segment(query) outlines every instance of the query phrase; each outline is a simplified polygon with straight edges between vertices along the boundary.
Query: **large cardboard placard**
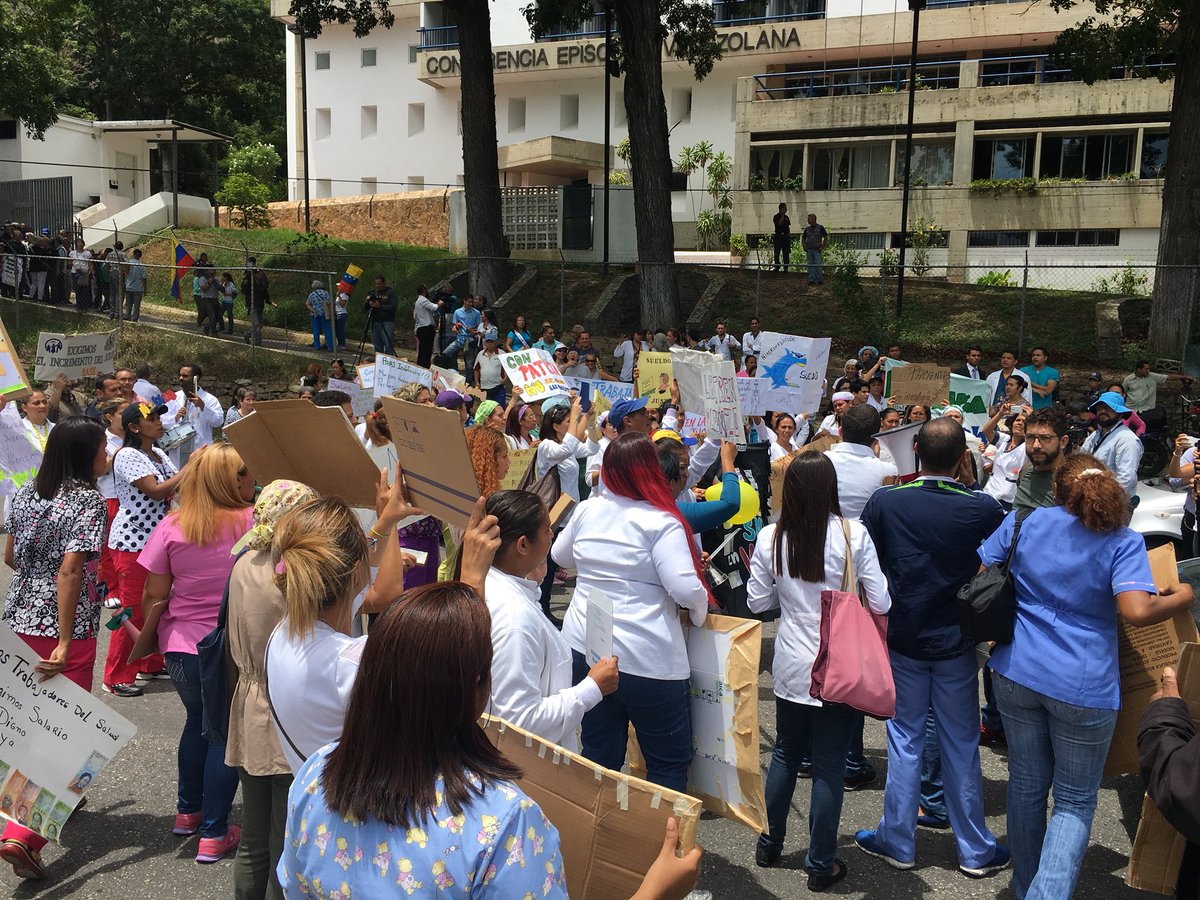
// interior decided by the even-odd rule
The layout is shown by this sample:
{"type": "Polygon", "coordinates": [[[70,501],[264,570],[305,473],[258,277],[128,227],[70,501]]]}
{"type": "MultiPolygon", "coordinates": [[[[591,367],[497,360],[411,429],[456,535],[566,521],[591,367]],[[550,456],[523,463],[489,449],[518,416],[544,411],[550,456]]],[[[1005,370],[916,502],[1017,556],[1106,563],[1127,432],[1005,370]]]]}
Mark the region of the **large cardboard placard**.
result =
{"type": "Polygon", "coordinates": [[[6,626],[0,626],[0,817],[20,824],[53,841],[60,840],[61,830],[85,792],[137,731],[136,726],[62,675],[40,683],[32,670],[40,657],[6,626]]]}
{"type": "Polygon", "coordinates": [[[414,503],[425,512],[458,528],[466,528],[479,495],[478,484],[458,411],[416,404],[390,397],[383,397],[383,406],[405,479],[414,503]]]}
{"type": "Polygon", "coordinates": [[[0,319],[0,395],[10,400],[23,399],[30,394],[29,380],[6,328],[0,319]]]}
{"type": "Polygon", "coordinates": [[[501,490],[513,490],[518,489],[522,481],[535,461],[537,451],[535,446],[525,449],[509,450],[509,467],[505,476],[501,481],[501,490]]]}
{"type": "Polygon", "coordinates": [[[556,365],[551,354],[540,348],[531,349],[512,353],[500,353],[500,359],[504,371],[515,388],[519,388],[523,397],[528,402],[535,403],[551,397],[565,396],[570,393],[570,387],[556,365]]]}
{"type": "Polygon", "coordinates": [[[648,397],[650,408],[657,408],[670,401],[673,376],[672,357],[669,352],[650,352],[641,352],[638,358],[637,392],[639,397],[648,397]]]}
{"type": "Polygon", "coordinates": [[[373,393],[375,397],[389,395],[406,384],[415,382],[420,383],[432,390],[433,377],[430,371],[395,357],[380,353],[376,355],[374,364],[373,393]]]}
{"type": "Polygon", "coordinates": [[[818,411],[822,398],[831,345],[830,338],[813,338],[765,331],[762,335],[763,349],[758,361],[758,373],[770,383],[765,400],[766,408],[775,411],[785,411],[793,415],[804,413],[811,416],[818,411]]]}
{"type": "Polygon", "coordinates": [[[102,333],[78,334],[39,333],[35,356],[35,378],[50,382],[60,373],[70,380],[84,380],[112,371],[116,350],[117,330],[102,333]]]}
{"type": "Polygon", "coordinates": [[[32,442],[15,404],[8,404],[0,413],[0,496],[11,496],[27,481],[35,476],[41,464],[43,453],[32,442]]]}
{"type": "Polygon", "coordinates": [[[356,416],[363,417],[372,411],[375,398],[370,391],[364,390],[357,382],[328,378],[327,389],[333,391],[340,391],[350,396],[352,408],[356,416]]]}
{"type": "MultiPolygon", "coordinates": [[[[1178,879],[1187,839],[1170,825],[1148,794],[1144,799],[1125,880],[1126,885],[1137,889],[1168,895],[1174,894],[1178,879]]],[[[1177,671],[1177,682],[1181,698],[1187,702],[1195,721],[1200,722],[1200,645],[1186,642],[1181,649],[1177,671]]]]}
{"type": "Polygon", "coordinates": [[[350,506],[374,509],[379,471],[340,408],[314,406],[310,401],[297,399],[262,402],[256,405],[254,415],[243,418],[224,429],[224,434],[237,450],[258,483],[264,485],[275,479],[295,480],[312,487],[318,494],[342,497],[350,506]]]}
{"type": "Polygon", "coordinates": [[[558,831],[569,896],[575,900],[610,900],[634,895],[661,848],[668,817],[678,819],[681,851],[688,852],[694,847],[702,801],[600,766],[515,726],[485,715],[480,723],[495,746],[524,772],[517,785],[541,806],[542,811],[558,831]]]}
{"type": "MultiPolygon", "coordinates": [[[[1152,696],[1159,689],[1163,669],[1177,664],[1183,643],[1200,641],[1200,637],[1189,609],[1164,622],[1143,628],[1136,628],[1118,619],[1118,658],[1121,677],[1121,706],[1103,774],[1109,776],[1139,771],[1137,744],[1138,723],[1152,696]]],[[[1148,552],[1156,587],[1163,591],[1178,583],[1178,573],[1173,544],[1167,543],[1148,552]]]]}
{"type": "Polygon", "coordinates": [[[949,368],[922,364],[910,364],[892,369],[887,375],[888,383],[885,387],[885,392],[889,396],[895,397],[898,403],[909,405],[919,404],[929,406],[943,405],[950,395],[950,377],[951,373],[949,368]]]}

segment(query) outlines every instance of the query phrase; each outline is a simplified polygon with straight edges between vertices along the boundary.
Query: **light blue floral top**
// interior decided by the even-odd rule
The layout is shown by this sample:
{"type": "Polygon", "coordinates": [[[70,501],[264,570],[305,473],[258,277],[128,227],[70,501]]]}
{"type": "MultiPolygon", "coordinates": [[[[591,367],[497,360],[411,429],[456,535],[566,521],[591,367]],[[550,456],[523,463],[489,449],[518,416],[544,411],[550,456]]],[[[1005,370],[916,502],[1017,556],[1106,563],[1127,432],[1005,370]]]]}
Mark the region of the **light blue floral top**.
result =
{"type": "MultiPolygon", "coordinates": [[[[277,873],[287,897],[332,900],[406,896],[518,900],[568,898],[557,832],[536,803],[507,781],[488,787],[457,816],[452,815],[444,801],[442,776],[437,777],[437,807],[429,812],[419,826],[407,829],[374,820],[362,822],[340,817],[326,806],[321,778],[327,756],[337,744],[333,742],[315,753],[302,765],[289,792],[286,834],[277,873]]],[[[480,780],[470,775],[471,782],[480,785],[480,780]]]]}

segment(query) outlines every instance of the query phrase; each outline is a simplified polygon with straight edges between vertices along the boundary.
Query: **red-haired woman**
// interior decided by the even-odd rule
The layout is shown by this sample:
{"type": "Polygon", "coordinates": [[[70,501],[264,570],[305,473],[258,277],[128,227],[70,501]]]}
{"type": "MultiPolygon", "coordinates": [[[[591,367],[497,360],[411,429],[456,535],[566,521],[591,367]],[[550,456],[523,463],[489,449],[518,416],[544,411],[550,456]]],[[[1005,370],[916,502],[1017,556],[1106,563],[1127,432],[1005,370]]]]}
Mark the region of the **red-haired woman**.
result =
{"type": "Polygon", "coordinates": [[[606,449],[602,473],[607,492],[580,504],[553,545],[552,555],[558,566],[578,570],[577,587],[563,624],[563,634],[572,649],[575,683],[586,677],[585,638],[588,599],[599,593],[611,601],[613,610],[613,655],[619,659],[621,678],[619,687],[585,715],[582,722],[582,751],[587,758],[616,771],[624,765],[628,725],[632,723],[647,765],[648,780],[672,789],[684,791],[692,752],[692,733],[688,705],[689,664],[679,610],[686,610],[693,625],[703,624],[710,602],[690,527],[686,524],[658,464],[654,445],[645,435],[629,433],[621,436],[606,449]]]}

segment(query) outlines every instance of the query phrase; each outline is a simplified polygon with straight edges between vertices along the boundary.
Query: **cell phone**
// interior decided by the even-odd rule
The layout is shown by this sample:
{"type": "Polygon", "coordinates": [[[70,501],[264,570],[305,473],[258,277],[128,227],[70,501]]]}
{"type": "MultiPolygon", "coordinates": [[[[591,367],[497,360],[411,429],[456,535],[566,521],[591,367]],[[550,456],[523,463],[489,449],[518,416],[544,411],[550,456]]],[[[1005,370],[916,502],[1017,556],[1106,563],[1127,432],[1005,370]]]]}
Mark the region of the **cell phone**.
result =
{"type": "Polygon", "coordinates": [[[192,383],[192,395],[198,395],[199,391],[198,376],[193,376],[192,383]]]}

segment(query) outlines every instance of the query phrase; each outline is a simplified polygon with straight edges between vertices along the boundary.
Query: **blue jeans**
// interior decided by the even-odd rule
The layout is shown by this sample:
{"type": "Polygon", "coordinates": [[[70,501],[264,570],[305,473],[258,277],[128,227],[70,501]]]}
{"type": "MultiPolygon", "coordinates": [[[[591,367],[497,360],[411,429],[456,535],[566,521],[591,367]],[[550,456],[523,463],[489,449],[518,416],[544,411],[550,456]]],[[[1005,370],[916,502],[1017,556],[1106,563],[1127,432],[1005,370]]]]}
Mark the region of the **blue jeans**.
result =
{"type": "Polygon", "coordinates": [[[321,345],[321,336],[324,335],[325,341],[325,348],[330,350],[334,348],[334,342],[332,324],[329,319],[323,316],[310,316],[313,335],[313,349],[319,349],[321,345]]]}
{"type": "Polygon", "coordinates": [[[954,832],[960,865],[976,869],[993,860],[997,841],[986,825],[982,800],[982,778],[979,758],[978,679],[974,649],[957,657],[943,660],[916,660],[890,650],[897,699],[896,716],[887,723],[888,747],[888,768],[884,799],[884,812],[877,829],[879,842],[890,856],[907,863],[916,860],[916,822],[921,795],[921,761],[930,709],[935,720],[943,773],[948,816],[954,832]]]}
{"type": "Polygon", "coordinates": [[[217,323],[219,331],[222,321],[227,319],[227,323],[225,330],[227,334],[232,335],[234,331],[234,304],[232,300],[222,300],[220,304],[220,316],[217,323]]]}
{"type": "MultiPolygon", "coordinates": [[[[688,770],[693,753],[689,698],[689,680],[661,680],[622,673],[617,691],[604,697],[598,705],[583,716],[581,732],[583,756],[611,770],[620,771],[625,764],[629,724],[633,725],[646,764],[648,781],[681,792],[686,791],[688,770]]],[[[590,670],[582,654],[572,650],[574,684],[581,682],[590,670]]]]}
{"type": "Polygon", "coordinates": [[[809,810],[809,847],[804,866],[810,873],[829,874],[833,872],[843,799],[846,759],[856,725],[862,722],[862,715],[845,706],[811,706],[796,703],[776,697],[777,735],[765,784],[768,832],[759,837],[759,846],[780,851],[784,845],[787,818],[795,788],[800,760],[805,751],[812,749],[812,783],[809,810]]]}
{"type": "Polygon", "coordinates": [[[169,652],[164,655],[167,668],[186,712],[184,727],[178,744],[178,796],[177,811],[184,814],[203,813],[199,833],[202,838],[222,838],[227,832],[229,814],[239,781],[237,769],[225,764],[225,744],[208,741],[201,733],[202,707],[199,658],[196,654],[169,652]]]}
{"type": "Polygon", "coordinates": [[[377,353],[383,353],[394,356],[394,335],[395,325],[394,321],[387,322],[373,321],[371,327],[371,333],[373,345],[377,353]]]}
{"type": "Polygon", "coordinates": [[[992,674],[990,666],[985,666],[982,673],[983,689],[985,702],[981,710],[981,725],[991,731],[1003,732],[1003,724],[995,701],[992,674]]]}
{"type": "Polygon", "coordinates": [[[346,346],[346,329],[347,315],[337,315],[334,320],[335,334],[338,348],[341,349],[346,346]]]}
{"type": "Polygon", "coordinates": [[[1088,843],[1104,766],[1117,717],[1117,711],[1082,707],[1054,699],[993,673],[993,684],[1008,742],[1009,779],[1007,793],[1007,824],[1014,871],[1011,886],[1018,900],[1068,898],[1072,895],[1088,843]],[[1047,826],[1047,798],[1052,786],[1055,803],[1047,826]],[[1039,866],[1043,858],[1053,862],[1044,869],[1039,866]]]}
{"type": "Polygon", "coordinates": [[[808,277],[809,283],[823,281],[823,266],[822,251],[818,249],[805,249],[807,263],[808,277]]]}

